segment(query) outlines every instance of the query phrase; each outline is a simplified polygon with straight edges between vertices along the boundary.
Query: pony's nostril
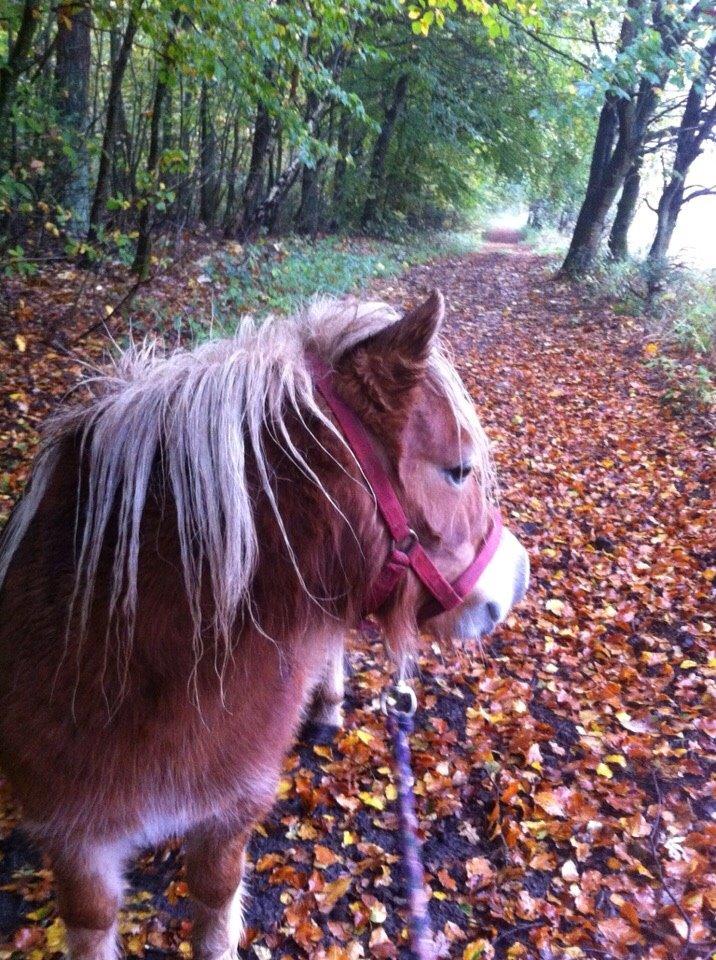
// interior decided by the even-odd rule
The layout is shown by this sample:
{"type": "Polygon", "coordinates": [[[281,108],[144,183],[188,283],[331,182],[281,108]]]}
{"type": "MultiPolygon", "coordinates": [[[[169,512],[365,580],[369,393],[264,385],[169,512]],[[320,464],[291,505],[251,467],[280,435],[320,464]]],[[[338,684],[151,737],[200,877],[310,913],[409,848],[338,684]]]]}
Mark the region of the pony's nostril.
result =
{"type": "Polygon", "coordinates": [[[498,604],[491,601],[486,604],[486,611],[492,627],[494,626],[500,621],[500,608],[498,604]]]}

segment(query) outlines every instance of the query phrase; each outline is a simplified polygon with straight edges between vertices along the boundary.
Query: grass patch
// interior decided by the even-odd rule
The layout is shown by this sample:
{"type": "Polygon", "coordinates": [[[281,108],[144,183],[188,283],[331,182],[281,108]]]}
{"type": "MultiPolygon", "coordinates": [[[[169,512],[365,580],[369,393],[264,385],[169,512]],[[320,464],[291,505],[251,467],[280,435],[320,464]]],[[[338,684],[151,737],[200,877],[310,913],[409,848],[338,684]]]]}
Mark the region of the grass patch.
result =
{"type": "Polygon", "coordinates": [[[260,319],[271,313],[290,313],[315,295],[339,296],[350,291],[358,293],[376,278],[399,274],[413,265],[437,258],[459,255],[475,251],[479,245],[478,235],[471,233],[443,233],[411,236],[400,241],[380,239],[327,236],[314,241],[298,237],[269,240],[244,246],[232,244],[206,258],[202,265],[201,282],[213,285],[214,305],[212,320],[194,317],[189,320],[191,331],[199,340],[211,335],[230,333],[241,315],[249,313],[260,319]]]}
{"type": "Polygon", "coordinates": [[[585,282],[593,296],[607,298],[616,314],[638,317],[644,321],[646,363],[661,375],[664,385],[663,398],[669,405],[712,412],[716,409],[716,271],[699,271],[672,264],[662,268],[655,274],[649,265],[630,259],[619,263],[604,261],[585,282]]]}
{"type": "Polygon", "coordinates": [[[555,258],[563,258],[567,251],[570,239],[569,235],[561,232],[555,228],[547,227],[537,230],[528,226],[524,232],[524,240],[537,255],[555,258]]]}

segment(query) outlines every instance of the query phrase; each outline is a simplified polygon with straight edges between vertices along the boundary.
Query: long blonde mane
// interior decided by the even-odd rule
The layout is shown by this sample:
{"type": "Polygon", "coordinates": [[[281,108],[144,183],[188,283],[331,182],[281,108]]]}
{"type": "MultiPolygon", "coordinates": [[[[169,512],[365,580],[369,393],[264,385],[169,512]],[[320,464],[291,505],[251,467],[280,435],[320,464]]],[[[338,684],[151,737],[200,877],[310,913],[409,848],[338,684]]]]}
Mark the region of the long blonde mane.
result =
{"type": "MultiPolygon", "coordinates": [[[[252,492],[246,479],[247,460],[256,466],[260,488],[271,507],[291,558],[291,541],[276,501],[270,462],[264,445],[267,436],[280,445],[305,476],[330,496],[299,449],[295,447],[287,426],[290,418],[317,419],[343,440],[317,403],[305,353],[311,350],[333,365],[352,347],[396,321],[400,315],[386,303],[343,299],[315,301],[292,318],[268,318],[260,324],[245,317],[232,338],[166,352],[158,341],[133,345],[119,355],[107,371],[88,381],[94,397],[87,405],[62,413],[50,421],[27,493],[14,512],[0,546],[0,587],[12,558],[42,500],[57,462],[62,441],[69,433],[78,433],[88,462],[86,516],[78,524],[78,548],[72,610],[78,610],[80,634],[86,630],[102,548],[110,518],[119,511],[108,622],[120,622],[131,640],[136,613],[141,523],[155,461],[161,454],[168,488],[175,504],[184,584],[193,617],[195,653],[200,657],[203,629],[201,607],[202,582],[211,584],[214,609],[213,634],[228,644],[235,618],[244,604],[250,603],[250,589],[259,554],[252,492]]],[[[493,481],[485,439],[468,394],[437,343],[431,356],[430,375],[449,399],[458,422],[468,431],[481,458],[482,483],[489,496],[493,481]]]]}

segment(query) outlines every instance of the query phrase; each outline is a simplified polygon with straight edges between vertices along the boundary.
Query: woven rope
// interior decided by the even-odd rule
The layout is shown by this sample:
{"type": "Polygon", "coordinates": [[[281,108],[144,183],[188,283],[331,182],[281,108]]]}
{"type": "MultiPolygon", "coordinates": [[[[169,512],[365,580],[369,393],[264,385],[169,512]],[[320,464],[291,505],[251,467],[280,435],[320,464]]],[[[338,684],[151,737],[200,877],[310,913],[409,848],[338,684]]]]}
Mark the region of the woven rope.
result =
{"type": "Polygon", "coordinates": [[[414,960],[434,960],[436,954],[431,930],[421,854],[421,843],[418,833],[418,823],[415,810],[414,781],[411,766],[409,738],[414,728],[413,717],[405,713],[390,711],[387,716],[388,728],[392,738],[398,794],[397,798],[400,844],[402,857],[403,875],[409,910],[410,957],[414,960]]]}

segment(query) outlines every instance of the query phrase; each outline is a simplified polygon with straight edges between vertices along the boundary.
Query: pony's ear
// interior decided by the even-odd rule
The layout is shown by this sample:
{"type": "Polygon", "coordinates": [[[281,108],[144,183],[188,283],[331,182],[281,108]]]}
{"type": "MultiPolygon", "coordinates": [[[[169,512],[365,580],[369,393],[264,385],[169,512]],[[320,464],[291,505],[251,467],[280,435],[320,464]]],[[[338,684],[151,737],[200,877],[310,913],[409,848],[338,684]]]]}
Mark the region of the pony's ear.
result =
{"type": "Polygon", "coordinates": [[[404,405],[410,392],[424,374],[432,345],[444,317],[444,298],[439,290],[433,290],[425,302],[404,314],[402,318],[358,344],[346,357],[340,366],[358,380],[366,398],[381,411],[395,411],[404,405]]]}

